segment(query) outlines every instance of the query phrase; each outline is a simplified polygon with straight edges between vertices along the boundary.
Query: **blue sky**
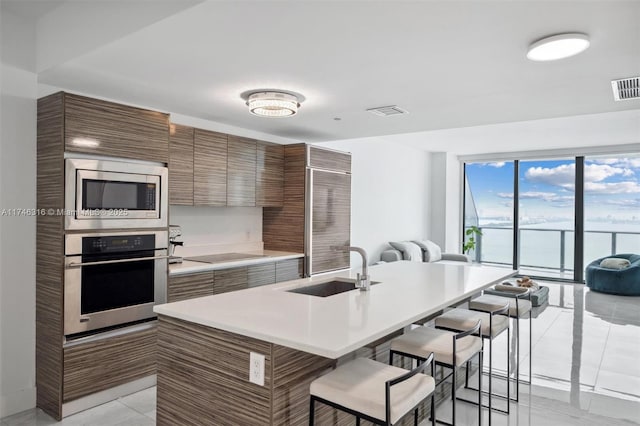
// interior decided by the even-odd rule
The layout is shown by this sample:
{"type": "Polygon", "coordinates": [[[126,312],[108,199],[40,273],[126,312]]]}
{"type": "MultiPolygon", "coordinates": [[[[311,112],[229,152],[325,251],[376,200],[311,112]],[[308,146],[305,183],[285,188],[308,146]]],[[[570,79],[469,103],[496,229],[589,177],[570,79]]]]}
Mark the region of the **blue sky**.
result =
{"type": "MultiPolygon", "coordinates": [[[[640,222],[640,156],[622,156],[618,157],[589,157],[585,159],[585,212],[586,220],[636,220],[640,222]]],[[[574,194],[575,164],[573,159],[565,160],[521,161],[519,177],[520,207],[521,221],[526,222],[573,220],[574,212],[574,194]]],[[[495,162],[493,163],[469,163],[466,167],[466,174],[480,218],[498,220],[511,220],[513,201],[513,162],[495,162]]]]}

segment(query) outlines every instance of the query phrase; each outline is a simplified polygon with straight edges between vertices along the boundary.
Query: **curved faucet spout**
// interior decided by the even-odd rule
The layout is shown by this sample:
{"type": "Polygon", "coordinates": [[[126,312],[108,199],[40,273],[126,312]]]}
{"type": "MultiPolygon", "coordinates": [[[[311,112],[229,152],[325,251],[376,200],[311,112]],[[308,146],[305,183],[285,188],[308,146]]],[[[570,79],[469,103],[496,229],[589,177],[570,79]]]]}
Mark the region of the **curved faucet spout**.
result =
{"type": "Polygon", "coordinates": [[[357,274],[356,287],[363,291],[367,291],[370,290],[370,278],[368,274],[368,257],[366,252],[363,248],[354,246],[348,246],[331,246],[330,249],[334,251],[348,252],[352,251],[356,252],[360,254],[362,258],[362,273],[357,274]]]}

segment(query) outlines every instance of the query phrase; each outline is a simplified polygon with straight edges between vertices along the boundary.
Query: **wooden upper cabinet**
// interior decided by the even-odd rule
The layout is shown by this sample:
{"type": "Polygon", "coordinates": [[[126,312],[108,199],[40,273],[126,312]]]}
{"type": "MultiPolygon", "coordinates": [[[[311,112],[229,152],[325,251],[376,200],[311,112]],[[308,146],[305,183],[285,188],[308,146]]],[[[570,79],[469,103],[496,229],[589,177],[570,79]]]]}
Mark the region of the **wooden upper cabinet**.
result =
{"type": "Polygon", "coordinates": [[[169,120],[168,114],[71,94],[64,93],[65,121],[65,151],[161,162],[166,163],[168,159],[169,120]]]}
{"type": "Polygon", "coordinates": [[[226,206],[256,206],[256,141],[252,139],[228,135],[227,182],[227,189],[226,206]]]}
{"type": "Polygon", "coordinates": [[[169,152],[169,204],[174,205],[186,205],[190,206],[194,205],[194,128],[175,124],[170,124],[169,152]]]}
{"type": "Polygon", "coordinates": [[[276,144],[258,141],[256,147],[256,170],[255,205],[261,207],[279,207],[283,206],[284,198],[284,146],[276,144]]]}
{"type": "Polygon", "coordinates": [[[193,175],[194,183],[194,205],[209,206],[225,206],[227,202],[227,135],[220,133],[198,129],[194,129],[194,171],[193,175]]]}
{"type": "Polygon", "coordinates": [[[351,173],[351,155],[348,153],[325,149],[312,146],[308,146],[308,165],[313,168],[337,171],[351,173]]]}

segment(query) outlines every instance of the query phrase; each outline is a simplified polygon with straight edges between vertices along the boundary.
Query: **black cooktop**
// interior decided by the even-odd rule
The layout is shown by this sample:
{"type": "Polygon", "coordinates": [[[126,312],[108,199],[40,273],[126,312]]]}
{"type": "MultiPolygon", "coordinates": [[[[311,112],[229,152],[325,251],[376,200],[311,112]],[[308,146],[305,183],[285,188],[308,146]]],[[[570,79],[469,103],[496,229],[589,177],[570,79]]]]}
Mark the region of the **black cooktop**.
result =
{"type": "Polygon", "coordinates": [[[200,262],[205,263],[216,263],[225,262],[248,259],[256,258],[267,257],[266,255],[262,255],[242,253],[220,253],[222,254],[206,255],[202,256],[188,257],[184,258],[184,260],[200,262]]]}

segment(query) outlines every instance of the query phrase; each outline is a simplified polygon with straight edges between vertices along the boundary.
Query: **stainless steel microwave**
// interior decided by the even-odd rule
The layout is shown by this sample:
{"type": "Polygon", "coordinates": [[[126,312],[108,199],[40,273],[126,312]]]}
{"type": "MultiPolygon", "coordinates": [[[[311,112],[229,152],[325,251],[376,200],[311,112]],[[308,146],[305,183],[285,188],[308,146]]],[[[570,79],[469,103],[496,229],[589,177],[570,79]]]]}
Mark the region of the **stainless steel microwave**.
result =
{"type": "Polygon", "coordinates": [[[65,159],[65,230],[93,230],[123,228],[159,228],[168,226],[168,173],[166,167],[122,161],[112,161],[88,159],[65,159]]]}

